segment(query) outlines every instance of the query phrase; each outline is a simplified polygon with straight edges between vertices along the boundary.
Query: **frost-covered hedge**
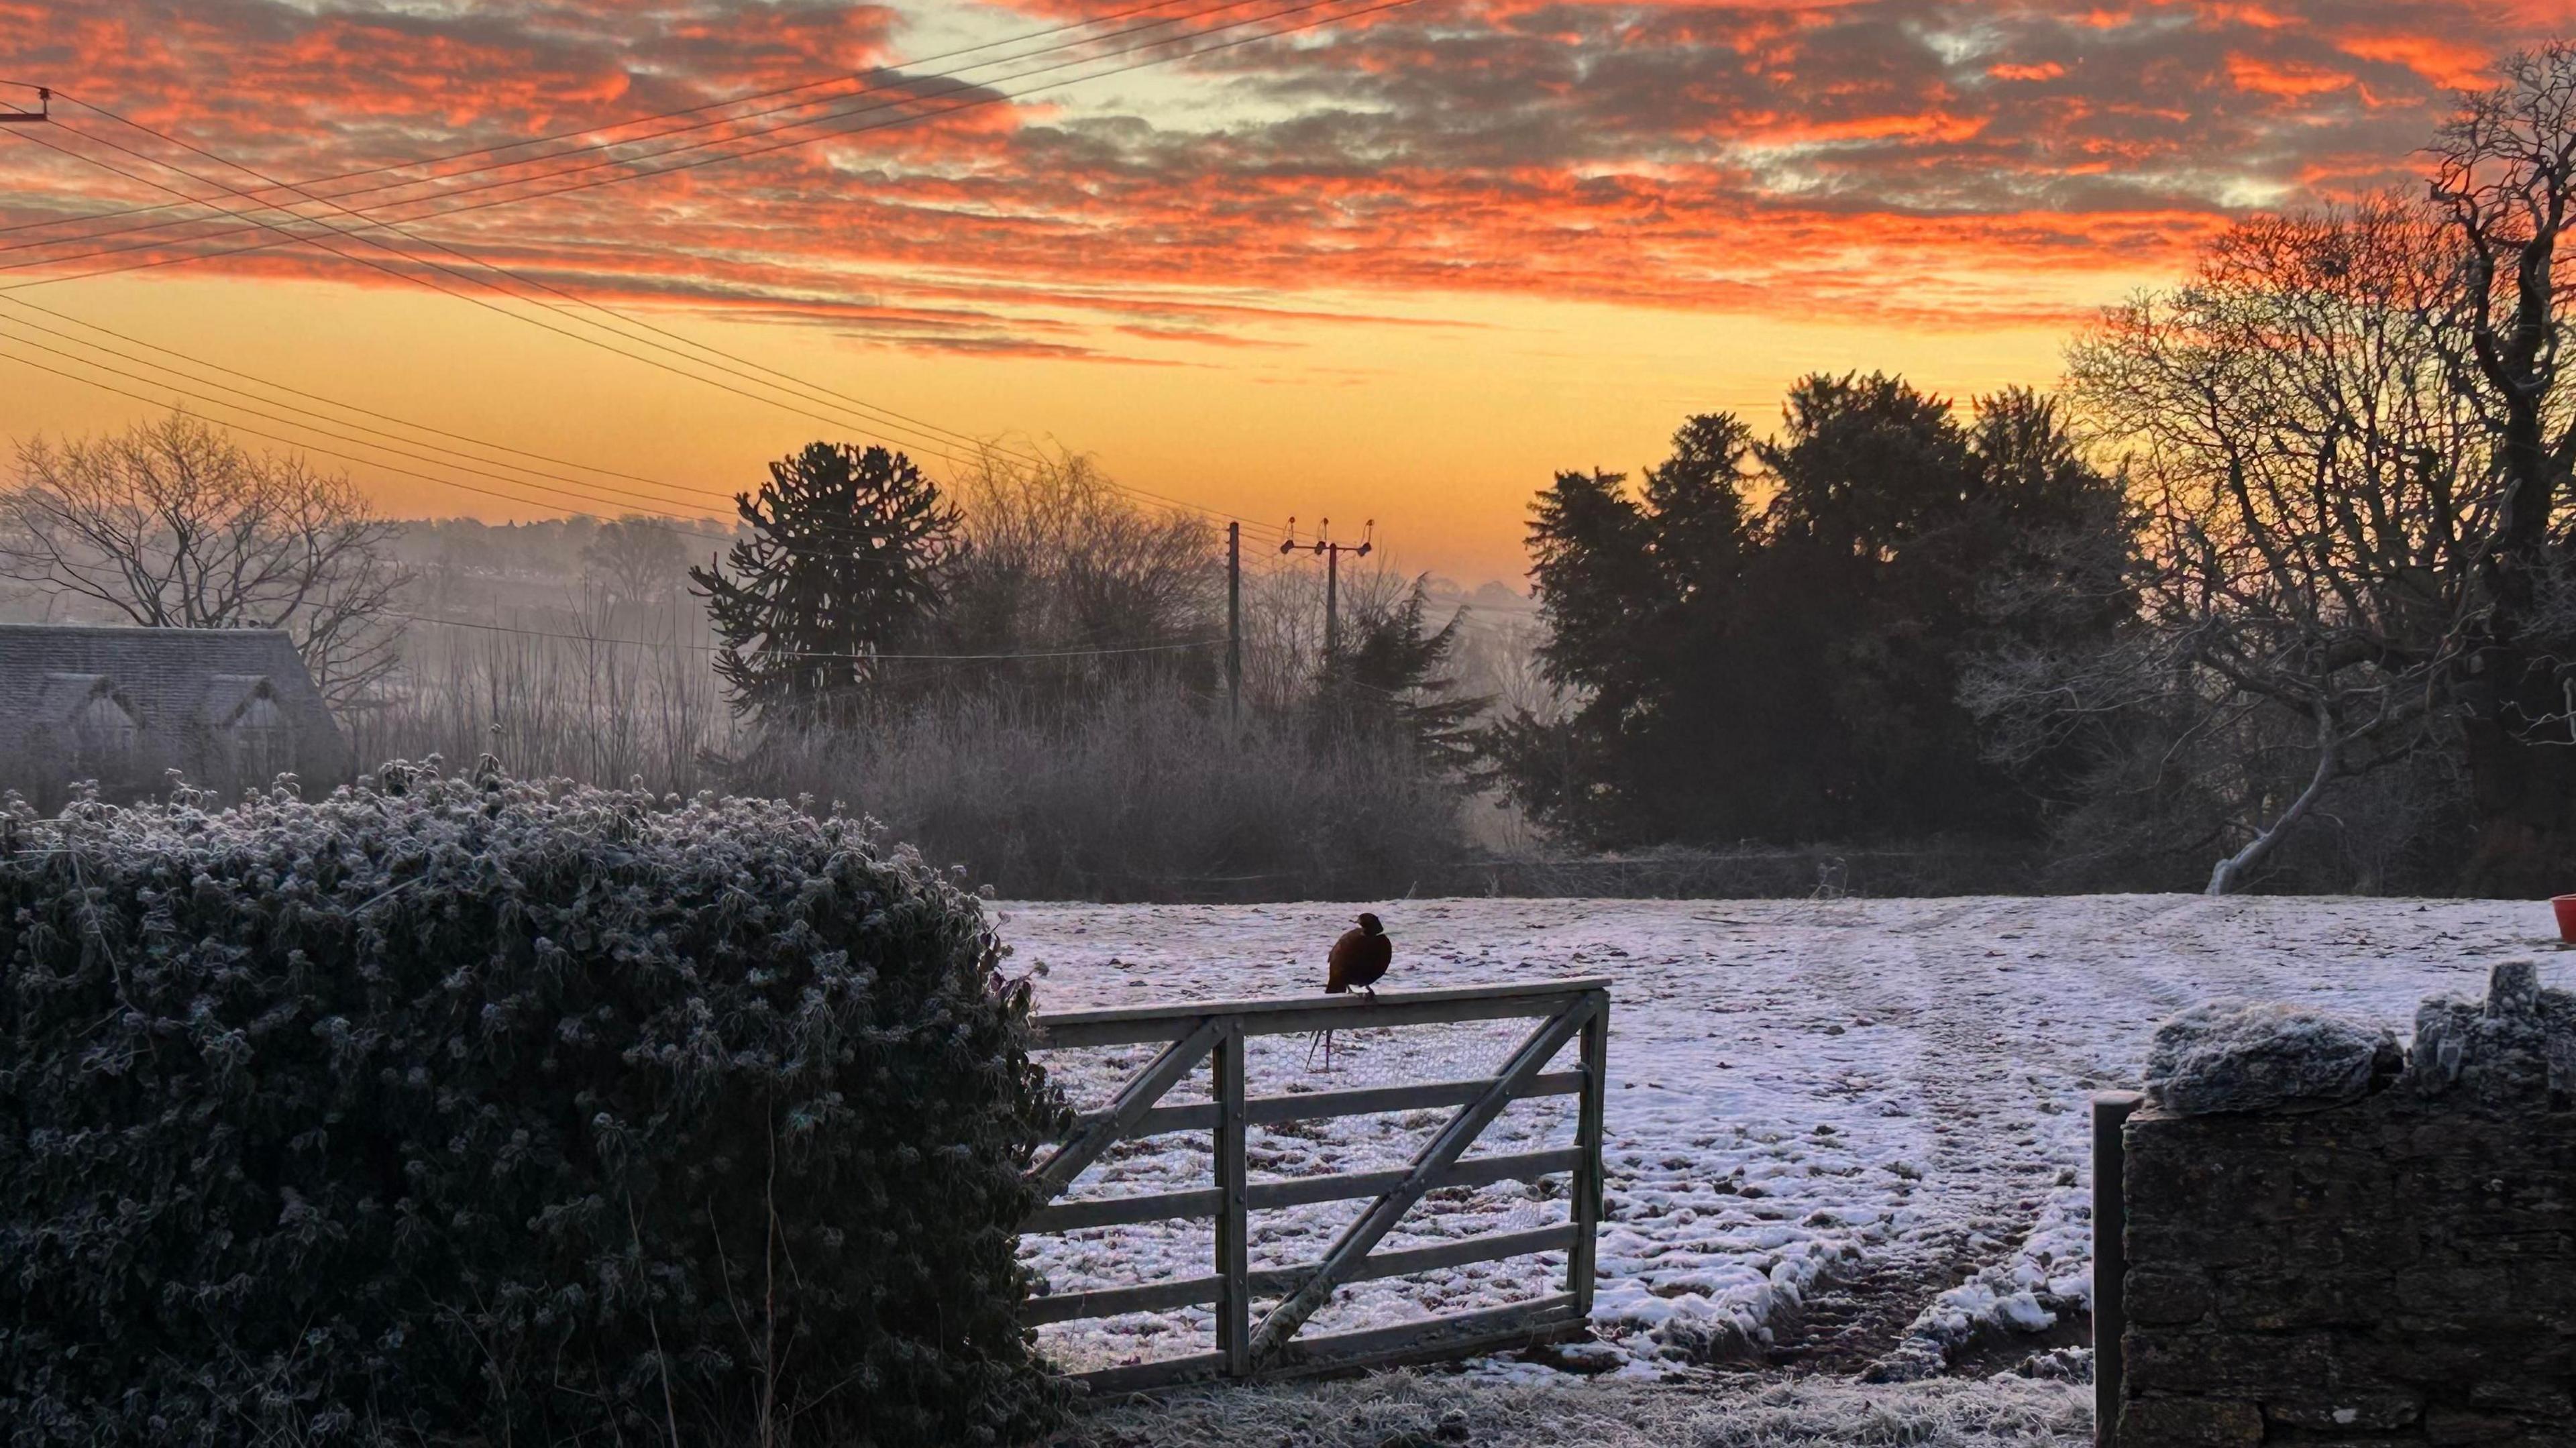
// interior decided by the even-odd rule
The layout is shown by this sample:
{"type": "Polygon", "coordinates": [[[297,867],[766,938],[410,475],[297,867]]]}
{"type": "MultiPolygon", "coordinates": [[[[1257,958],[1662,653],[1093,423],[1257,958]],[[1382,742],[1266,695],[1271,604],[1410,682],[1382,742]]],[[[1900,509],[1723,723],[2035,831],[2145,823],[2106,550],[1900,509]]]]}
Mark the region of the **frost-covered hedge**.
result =
{"type": "Polygon", "coordinates": [[[1059,1398],[1016,1325],[1021,1168],[1061,1110],[1026,1054],[1027,995],[997,977],[995,940],[976,901],[854,820],[819,820],[780,804],[653,796],[396,766],[319,804],[277,795],[217,812],[200,795],[130,811],[76,803],[60,820],[0,822],[0,1417],[8,1443],[819,1441],[856,1445],[1010,1441],[1044,1426],[1059,1398]]]}

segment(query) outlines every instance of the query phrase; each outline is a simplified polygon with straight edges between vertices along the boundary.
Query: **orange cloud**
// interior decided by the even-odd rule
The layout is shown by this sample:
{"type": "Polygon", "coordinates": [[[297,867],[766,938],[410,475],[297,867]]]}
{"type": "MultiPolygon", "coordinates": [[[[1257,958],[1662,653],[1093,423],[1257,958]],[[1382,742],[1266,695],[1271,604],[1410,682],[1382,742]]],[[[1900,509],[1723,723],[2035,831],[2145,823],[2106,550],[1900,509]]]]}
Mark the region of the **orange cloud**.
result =
{"type": "Polygon", "coordinates": [[[2495,56],[2483,47],[2434,35],[2417,34],[2351,35],[2337,42],[2345,53],[2364,60],[2399,65],[2436,84],[2450,89],[2470,89],[2482,84],[2495,56]]]}
{"type": "MultiPolygon", "coordinates": [[[[0,136],[0,280],[183,261],[251,276],[476,289],[469,264],[383,227],[393,224],[585,294],[829,328],[890,348],[1122,357],[1134,343],[1240,349],[1293,315],[1313,324],[1356,312],[1295,301],[1319,293],[1539,295],[1693,311],[1740,310],[1953,328],[2017,324],[2066,310],[2029,294],[2033,275],[2122,277],[2179,264],[2247,191],[2339,190],[2402,179],[2454,86],[2497,50],[2533,38],[2529,17],[2463,14],[2444,0],[2139,5],[2061,15],[2003,0],[1846,0],[1830,3],[1430,0],[1273,44],[1227,48],[1161,74],[1009,98],[1018,64],[892,76],[899,13],[806,0],[555,0],[438,11],[359,0],[317,12],[282,0],[97,0],[76,9],[0,0],[0,73],[37,76],[276,175],[328,176],[318,205],[80,112],[48,139],[221,206],[76,220],[104,208],[166,205],[169,194],[0,136]],[[537,137],[837,77],[841,84],[613,131],[621,148],[580,153],[537,137]],[[103,149],[113,140],[214,178],[193,181],[103,149]],[[515,149],[378,174],[387,163],[498,146],[515,149]]],[[[1036,26],[1096,11],[1026,0],[1036,26]]]]}
{"type": "Polygon", "coordinates": [[[2311,65],[2279,62],[2238,54],[2227,57],[2229,78],[2238,89],[2273,96],[2296,99],[2344,89],[2355,84],[2350,75],[2311,65]]]}

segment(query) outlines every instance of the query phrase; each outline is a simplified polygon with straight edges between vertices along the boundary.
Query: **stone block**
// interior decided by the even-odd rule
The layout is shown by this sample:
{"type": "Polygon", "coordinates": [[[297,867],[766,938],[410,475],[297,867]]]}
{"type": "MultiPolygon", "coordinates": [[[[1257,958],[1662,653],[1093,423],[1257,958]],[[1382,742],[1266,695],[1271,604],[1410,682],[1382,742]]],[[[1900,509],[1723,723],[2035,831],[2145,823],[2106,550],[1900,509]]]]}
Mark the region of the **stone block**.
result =
{"type": "Polygon", "coordinates": [[[2511,1274],[2512,1290],[2508,1303],[2512,1316],[2533,1330],[2567,1334],[2576,1331],[2576,1262],[2521,1263],[2511,1274]]]}
{"type": "Polygon", "coordinates": [[[2437,1408],[2427,1412],[2423,1421],[2426,1440],[2435,1445],[2484,1445],[2502,1443],[2524,1436],[2524,1425],[2515,1419],[2495,1414],[2437,1408]]]}
{"type": "Polygon", "coordinates": [[[2119,1423],[2116,1448],[2257,1448],[2265,1438],[2265,1423],[2260,1409],[2250,1402],[2198,1398],[2135,1399],[2126,1404],[2119,1423]]]}
{"type": "Polygon", "coordinates": [[[2167,1326],[2197,1322],[2210,1311],[2213,1300],[2209,1281],[2198,1271],[2178,1271],[2134,1268],[2126,1275],[2124,1299],[2129,1320],[2143,1324],[2167,1326]]]}
{"type": "Polygon", "coordinates": [[[2541,990],[2533,963],[2521,960],[2496,966],[2484,1003],[2437,998],[2422,1003],[2415,1021],[2415,1046],[2404,1077],[2417,1095],[2488,1107],[2532,1109],[2547,1106],[2554,1090],[2563,1099],[2572,1084],[2569,1067],[2576,1064],[2576,1003],[2563,992],[2541,990]]]}
{"type": "Polygon", "coordinates": [[[2408,1385],[2427,1390],[2430,1398],[2447,1400],[2457,1396],[2464,1384],[2487,1380],[2505,1371],[2515,1376],[2547,1377],[2540,1363],[2545,1360],[2528,1339],[2467,1330],[2454,1319],[2427,1324],[2387,1323],[2369,1335],[2340,1334],[2334,1349],[2342,1375],[2335,1383],[2408,1385]]]}
{"type": "Polygon", "coordinates": [[[2359,1099],[2369,1090],[2377,1067],[2394,1049],[2394,1038],[2312,1010],[2281,1005],[2209,1006],[2187,1010],[2158,1028],[2149,1052],[2144,1083],[2150,1098],[2169,1111],[2184,1115],[2264,1111],[2335,1104],[2359,1099]]]}
{"type": "Polygon", "coordinates": [[[2286,1243],[2283,1258],[2337,1273],[2357,1287],[2367,1284],[2382,1292],[2392,1291],[2396,1274],[2423,1261],[2424,1247],[2421,1236],[2407,1215],[2387,1210],[2359,1221],[2325,1219],[2304,1243],[2286,1243]]]}
{"type": "Polygon", "coordinates": [[[2515,1379],[2490,1379],[2474,1383],[2470,1388],[2469,1401],[2472,1408],[2506,1413],[2547,1422],[2566,1424],[2576,1430],[2576,1398],[2567,1384],[2515,1379]]]}
{"type": "Polygon", "coordinates": [[[2325,1335],[2146,1329],[2135,1325],[2123,1337],[2123,1381],[2136,1392],[2241,1396],[2267,1391],[2325,1391],[2336,1379],[2331,1340],[2325,1335]]]}
{"type": "Polygon", "coordinates": [[[2420,1393],[2405,1388],[2375,1388],[2298,1394],[2264,1400],[2263,1411],[2269,1422],[2317,1432],[2388,1432],[2415,1424],[2423,1414],[2424,1400],[2420,1393]]]}
{"type": "Polygon", "coordinates": [[[2218,1283],[2214,1295],[2217,1317],[2224,1327],[2262,1331],[2281,1331],[2347,1324],[2366,1327],[2383,1311],[2387,1297],[2375,1277],[2356,1281],[2333,1271],[2259,1270],[2231,1274],[2218,1283]]]}
{"type": "Polygon", "coordinates": [[[2511,1275],[2499,1266],[2418,1266],[2395,1275],[2393,1300],[2401,1309],[2434,1316],[2492,1313],[2507,1301],[2512,1290],[2511,1275]]]}
{"type": "Polygon", "coordinates": [[[2193,1264],[2215,1272],[2262,1264],[2272,1258],[2275,1248],[2266,1236],[2241,1230],[2215,1230],[2169,1218],[2142,1218],[2134,1202],[2123,1246],[2130,1263],[2193,1264]]]}

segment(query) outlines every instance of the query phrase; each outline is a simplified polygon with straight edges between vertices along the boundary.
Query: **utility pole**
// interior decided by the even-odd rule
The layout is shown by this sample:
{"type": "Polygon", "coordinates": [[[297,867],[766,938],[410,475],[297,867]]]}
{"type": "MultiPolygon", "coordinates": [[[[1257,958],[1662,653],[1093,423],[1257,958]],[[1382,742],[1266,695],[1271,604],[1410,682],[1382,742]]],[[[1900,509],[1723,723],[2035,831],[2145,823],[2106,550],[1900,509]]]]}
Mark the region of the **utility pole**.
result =
{"type": "Polygon", "coordinates": [[[31,112],[25,111],[0,109],[0,124],[37,124],[49,121],[50,87],[35,87],[39,103],[39,109],[31,112]]]}
{"type": "Polygon", "coordinates": [[[1228,615],[1229,637],[1227,664],[1230,721],[1239,720],[1242,675],[1241,604],[1241,522],[1235,521],[1228,524],[1228,615]]]}
{"type": "Polygon", "coordinates": [[[1295,517],[1289,519],[1287,534],[1279,549],[1284,556],[1303,547],[1328,561],[1324,660],[1328,669],[1338,653],[1338,564],[1340,556],[1346,551],[1356,557],[1365,557],[1373,550],[1374,519],[1367,522],[1362,543],[1354,545],[1329,541],[1330,525],[1328,517],[1319,526],[1317,542],[1301,545],[1295,540],[1295,517]]]}

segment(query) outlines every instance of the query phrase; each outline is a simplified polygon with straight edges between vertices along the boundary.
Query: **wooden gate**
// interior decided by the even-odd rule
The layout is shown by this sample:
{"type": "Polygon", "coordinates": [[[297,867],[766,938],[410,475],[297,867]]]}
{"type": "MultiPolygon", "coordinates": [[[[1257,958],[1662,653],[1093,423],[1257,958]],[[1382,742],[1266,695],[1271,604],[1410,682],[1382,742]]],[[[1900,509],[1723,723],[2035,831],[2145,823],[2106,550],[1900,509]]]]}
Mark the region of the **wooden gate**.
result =
{"type": "Polygon", "coordinates": [[[1034,1299],[1023,1319],[1033,1325],[1200,1305],[1215,1307],[1217,1352],[1101,1370],[1084,1376],[1095,1392],[1148,1388],[1199,1378],[1284,1376],[1470,1355],[1579,1336],[1591,1309],[1600,1196],[1609,981],[1589,978],[1508,986],[1097,1010],[1041,1015],[1044,1049],[1168,1043],[1105,1107],[1078,1117],[1071,1133],[1029,1173],[1048,1201],[1024,1225],[1029,1235],[1181,1219],[1216,1219],[1211,1275],[1034,1299]],[[1492,1077],[1246,1098],[1244,1046],[1246,1037],[1495,1020],[1536,1017],[1537,1025],[1492,1077]],[[1537,1301],[1368,1330],[1300,1338],[1301,1327],[1345,1284],[1543,1252],[1566,1253],[1565,1290],[1537,1301]],[[1247,1184],[1246,1126],[1440,1107],[1459,1110],[1406,1167],[1247,1184]],[[1571,1220],[1566,1224],[1380,1253],[1376,1246],[1426,1193],[1438,1188],[1537,1178],[1571,1172],[1571,1220]],[[1214,1185],[1206,1188],[1072,1202],[1055,1200],[1119,1140],[1202,1129],[1213,1132],[1214,1185]],[[1248,1268],[1248,1212],[1348,1199],[1369,1201],[1319,1262],[1257,1271],[1248,1268]],[[1516,1099],[1579,1095],[1576,1143],[1567,1148],[1461,1160],[1483,1131],[1516,1099]],[[1212,1056],[1214,1083],[1208,1103],[1160,1105],[1166,1094],[1212,1056]],[[1548,1072],[1558,1050],[1579,1036],[1579,1070],[1548,1072]],[[1275,1304],[1256,1323],[1255,1301],[1275,1304]]]}

